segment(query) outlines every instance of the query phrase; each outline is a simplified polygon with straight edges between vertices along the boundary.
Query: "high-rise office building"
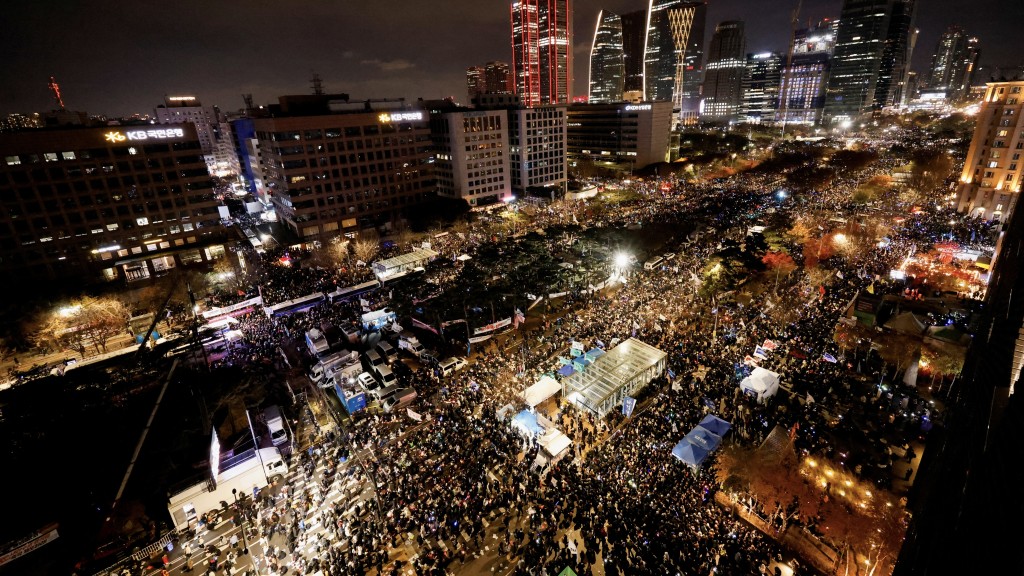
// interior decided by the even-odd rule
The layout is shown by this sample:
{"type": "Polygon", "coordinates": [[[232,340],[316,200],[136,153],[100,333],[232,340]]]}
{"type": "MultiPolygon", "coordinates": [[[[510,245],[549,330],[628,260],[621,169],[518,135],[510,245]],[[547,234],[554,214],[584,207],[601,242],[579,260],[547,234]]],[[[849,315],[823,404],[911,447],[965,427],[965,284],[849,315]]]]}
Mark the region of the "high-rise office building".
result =
{"type": "Polygon", "coordinates": [[[186,122],[192,123],[196,127],[205,160],[211,174],[220,177],[239,174],[239,167],[230,127],[221,111],[215,106],[203,106],[199,99],[194,96],[166,96],[164,102],[155,109],[156,121],[160,124],[178,124],[186,122]]]}
{"type": "Polygon", "coordinates": [[[213,178],[209,175],[194,123],[182,124],[36,129],[0,134],[0,182],[11,191],[1,199],[5,223],[0,226],[0,267],[5,277],[23,283],[69,279],[87,283],[102,280],[142,280],[180,265],[203,262],[225,256],[225,230],[221,223],[213,178]]]}
{"type": "Polygon", "coordinates": [[[514,90],[513,78],[508,64],[500,61],[491,61],[482,66],[475,66],[467,68],[466,72],[467,82],[467,92],[470,103],[480,94],[512,94],[514,90]]]}
{"type": "Polygon", "coordinates": [[[470,102],[477,96],[486,92],[485,68],[478,66],[473,66],[466,69],[467,96],[470,102]]]}
{"type": "Polygon", "coordinates": [[[793,37],[789,65],[783,70],[782,83],[782,91],[778,116],[779,121],[800,124],[815,124],[820,120],[825,99],[825,91],[829,74],[831,57],[834,49],[837,21],[825,19],[814,26],[796,31],[793,37]]]}
{"type": "Polygon", "coordinates": [[[434,160],[433,168],[438,194],[446,197],[463,199],[471,206],[481,206],[501,201],[512,195],[510,180],[508,118],[505,110],[474,110],[452,106],[447,109],[430,110],[430,127],[434,160]]]}
{"type": "Polygon", "coordinates": [[[512,66],[515,79],[516,92],[526,106],[569,102],[571,96],[572,66],[572,16],[570,0],[515,0],[511,6],[512,39],[513,55],[512,66]]]}
{"type": "Polygon", "coordinates": [[[742,80],[742,95],[740,115],[740,121],[758,124],[775,122],[778,110],[782,73],[782,57],[779,53],[770,52],[757,54],[748,54],[746,67],[742,80]]]}
{"type": "Polygon", "coordinates": [[[605,103],[572,104],[568,111],[569,127],[567,133],[569,158],[573,161],[589,160],[600,166],[626,171],[669,160],[670,134],[673,122],[672,105],[667,101],[651,102],[605,103]]]}
{"type": "Polygon", "coordinates": [[[826,93],[824,121],[834,123],[851,120],[862,114],[898,103],[897,99],[903,97],[910,53],[915,35],[912,28],[916,0],[844,0],[838,27],[835,46],[826,93]]]}
{"type": "Polygon", "coordinates": [[[565,191],[568,171],[566,151],[567,105],[538,106],[527,108],[518,95],[489,94],[478,97],[474,102],[478,110],[502,110],[507,112],[509,148],[508,160],[512,192],[517,195],[529,194],[546,197],[558,196],[565,191]]]}
{"type": "Polygon", "coordinates": [[[599,12],[590,55],[589,70],[589,102],[618,102],[623,100],[625,73],[625,59],[623,47],[622,21],[619,15],[603,9],[599,12]]]}
{"type": "Polygon", "coordinates": [[[703,33],[706,17],[706,1],[666,0],[651,0],[648,9],[647,36],[645,42],[644,73],[645,101],[669,100],[673,102],[673,106],[684,118],[697,110],[703,42],[703,33]]]}
{"type": "Polygon", "coordinates": [[[958,211],[990,221],[1004,222],[1015,209],[1021,189],[1022,174],[1024,170],[1024,118],[1024,81],[988,83],[983,103],[976,117],[976,127],[960,179],[958,211]]]}
{"type": "Polygon", "coordinates": [[[401,100],[349,101],[347,95],[300,95],[279,97],[279,104],[266,107],[266,116],[251,119],[259,148],[258,156],[268,192],[279,219],[296,237],[306,240],[320,240],[363,228],[386,227],[401,217],[401,211],[419,203],[432,188],[430,156],[431,145],[427,114],[401,100]]]}
{"type": "Polygon", "coordinates": [[[702,120],[721,121],[734,120],[738,115],[742,101],[742,81],[746,68],[744,25],[742,21],[724,21],[717,26],[709,45],[707,62],[705,69],[700,116],[702,120]]]}
{"type": "Polygon", "coordinates": [[[485,64],[484,68],[485,92],[493,94],[513,94],[515,89],[514,80],[509,64],[501,61],[490,61],[485,64]]]}
{"type": "Polygon", "coordinates": [[[630,100],[639,100],[643,99],[644,83],[644,43],[646,38],[647,22],[647,10],[641,10],[621,15],[623,53],[624,65],[624,98],[630,100]]]}
{"type": "Polygon", "coordinates": [[[978,38],[968,37],[960,26],[952,25],[945,31],[938,42],[932,59],[926,86],[932,90],[944,89],[948,100],[955,101],[962,100],[969,90],[979,55],[978,38]]]}

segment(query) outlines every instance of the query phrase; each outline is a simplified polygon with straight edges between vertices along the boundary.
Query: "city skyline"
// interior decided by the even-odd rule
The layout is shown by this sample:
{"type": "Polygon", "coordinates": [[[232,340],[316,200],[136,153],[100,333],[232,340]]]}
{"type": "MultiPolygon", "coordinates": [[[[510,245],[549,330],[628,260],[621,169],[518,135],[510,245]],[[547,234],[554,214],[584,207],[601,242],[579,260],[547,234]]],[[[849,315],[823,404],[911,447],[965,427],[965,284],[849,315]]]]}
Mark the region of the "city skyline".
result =
{"type": "MultiPolygon", "coordinates": [[[[60,82],[68,109],[110,116],[151,113],[167,94],[190,93],[229,112],[242,108],[242,93],[253,93],[256,105],[272,102],[278,95],[310,93],[312,72],[320,74],[328,91],[349,93],[355,98],[381,97],[434,98],[465,95],[465,69],[482,61],[512,59],[508,38],[510,1],[451,2],[441,11],[403,0],[349,8],[299,1],[285,20],[271,7],[247,6],[243,13],[228,5],[202,6],[206,19],[189,19],[187,29],[175,18],[154,18],[161,13],[153,3],[118,4],[100,11],[71,6],[56,20],[46,7],[28,3],[8,7],[8,21],[18,23],[0,42],[5,52],[14,56],[7,62],[11,80],[0,87],[0,114],[42,112],[56,107],[45,84],[51,74],[60,82]],[[81,26],[90,20],[104,22],[105,26],[81,26]],[[275,27],[262,31],[266,22],[273,22],[275,27]],[[271,41],[287,37],[295,39],[289,42],[271,41]]],[[[922,4],[915,24],[921,31],[912,69],[927,72],[931,49],[949,25],[958,24],[980,38],[983,65],[1019,66],[1012,48],[1013,11],[1024,13],[1024,7],[980,0],[968,11],[951,1],[922,4]]],[[[730,18],[747,20],[748,51],[786,50],[791,6],[756,14],[750,2],[738,0],[709,1],[708,28],[730,18]]],[[[645,8],[645,1],[608,0],[573,4],[573,97],[588,93],[586,69],[592,39],[591,32],[601,8],[621,14],[645,8]]],[[[842,0],[812,0],[804,3],[801,20],[838,17],[842,0]]],[[[192,1],[175,5],[187,13],[192,1]]]]}

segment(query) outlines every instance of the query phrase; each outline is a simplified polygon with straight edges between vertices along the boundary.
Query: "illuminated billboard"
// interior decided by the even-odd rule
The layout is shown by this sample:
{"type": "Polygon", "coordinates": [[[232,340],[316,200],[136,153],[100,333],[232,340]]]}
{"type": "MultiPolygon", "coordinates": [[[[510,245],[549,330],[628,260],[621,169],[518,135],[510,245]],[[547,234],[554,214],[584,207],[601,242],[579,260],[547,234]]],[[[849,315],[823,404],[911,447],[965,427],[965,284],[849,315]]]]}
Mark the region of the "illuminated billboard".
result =
{"type": "Polygon", "coordinates": [[[423,120],[423,111],[416,111],[414,112],[399,112],[383,113],[378,116],[378,121],[383,122],[419,121],[423,120]]]}
{"type": "Polygon", "coordinates": [[[185,134],[183,128],[153,128],[151,129],[121,129],[108,131],[104,134],[104,138],[107,142],[114,143],[118,143],[128,141],[163,140],[184,138],[185,134]]]}

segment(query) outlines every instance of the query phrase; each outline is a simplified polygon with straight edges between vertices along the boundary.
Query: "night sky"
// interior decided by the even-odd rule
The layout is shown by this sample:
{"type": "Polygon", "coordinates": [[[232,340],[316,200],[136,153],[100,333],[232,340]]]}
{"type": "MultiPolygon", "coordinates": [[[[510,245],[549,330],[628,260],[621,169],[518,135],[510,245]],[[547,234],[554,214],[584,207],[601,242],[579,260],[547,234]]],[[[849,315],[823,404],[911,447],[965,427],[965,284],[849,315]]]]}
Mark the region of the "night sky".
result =
{"type": "MultiPolygon", "coordinates": [[[[0,81],[0,113],[44,111],[55,107],[46,86],[49,75],[57,76],[68,108],[113,116],[150,112],[168,94],[192,94],[227,111],[242,108],[241,93],[252,93],[256,104],[273,103],[279,94],[309,93],[312,70],[321,74],[327,92],[347,92],[354,98],[407,97],[465,99],[464,68],[491,60],[510,61],[509,0],[247,0],[184,0],[155,2],[151,0],[10,0],[4,3],[4,33],[0,35],[0,54],[5,55],[0,81]]],[[[925,71],[938,38],[948,24],[958,23],[980,38],[983,64],[1009,66],[1022,63],[1020,33],[1024,25],[1024,3],[1019,0],[919,0],[917,26],[921,32],[914,58],[915,70],[925,71]]],[[[707,41],[716,22],[728,19],[746,20],[748,52],[785,51],[789,33],[789,15],[796,0],[709,0],[707,41]]],[[[646,0],[575,0],[575,94],[586,94],[587,58],[597,12],[603,7],[620,13],[645,8],[646,0]]],[[[802,20],[837,17],[843,0],[803,0],[802,20]]]]}

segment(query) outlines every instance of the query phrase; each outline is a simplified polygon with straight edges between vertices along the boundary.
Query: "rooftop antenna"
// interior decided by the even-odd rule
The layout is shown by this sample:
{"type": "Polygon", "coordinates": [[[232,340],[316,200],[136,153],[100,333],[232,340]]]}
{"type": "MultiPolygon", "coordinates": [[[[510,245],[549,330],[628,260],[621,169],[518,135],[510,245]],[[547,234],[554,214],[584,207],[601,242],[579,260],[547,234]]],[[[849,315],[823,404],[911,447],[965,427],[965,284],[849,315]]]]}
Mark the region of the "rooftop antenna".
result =
{"type": "Polygon", "coordinates": [[[311,83],[313,90],[313,94],[317,96],[324,96],[323,83],[321,77],[315,70],[312,74],[311,83]]]}
{"type": "Polygon", "coordinates": [[[59,85],[56,81],[54,75],[49,78],[48,88],[53,93],[53,97],[61,111],[65,111],[66,109],[62,99],[59,85]]]}
{"type": "Polygon", "coordinates": [[[247,113],[253,111],[253,97],[251,93],[241,94],[245,105],[245,110],[247,113]]]}

